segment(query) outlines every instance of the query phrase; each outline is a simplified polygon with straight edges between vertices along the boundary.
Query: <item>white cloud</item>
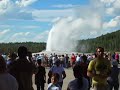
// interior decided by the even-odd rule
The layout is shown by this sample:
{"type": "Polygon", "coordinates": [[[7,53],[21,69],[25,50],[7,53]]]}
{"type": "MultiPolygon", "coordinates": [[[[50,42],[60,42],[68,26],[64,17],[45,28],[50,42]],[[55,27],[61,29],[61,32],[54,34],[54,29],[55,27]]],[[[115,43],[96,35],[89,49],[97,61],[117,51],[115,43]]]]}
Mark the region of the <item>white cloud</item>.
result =
{"type": "Polygon", "coordinates": [[[114,15],[114,8],[107,8],[106,11],[107,14],[114,15]]]}
{"type": "Polygon", "coordinates": [[[3,29],[5,30],[0,30],[0,42],[5,42],[9,40],[8,37],[10,38],[9,35],[11,30],[9,29],[3,29]]]}
{"type": "Polygon", "coordinates": [[[64,9],[62,10],[34,10],[32,13],[33,18],[38,21],[46,21],[50,22],[57,17],[65,17],[69,16],[74,15],[74,11],[71,9],[64,9]]]}
{"type": "Polygon", "coordinates": [[[17,32],[19,33],[15,33],[11,35],[11,39],[10,37],[7,42],[22,42],[31,41],[31,38],[28,38],[32,35],[31,34],[30,32],[17,32]]]}
{"type": "Polygon", "coordinates": [[[27,36],[31,33],[29,32],[27,32],[26,31],[25,36],[27,36]]]}
{"type": "MultiPolygon", "coordinates": [[[[0,20],[5,20],[3,19],[7,20],[16,19],[20,19],[29,20],[27,19],[32,20],[32,13],[30,11],[32,10],[27,10],[27,8],[23,8],[19,7],[16,3],[11,0],[3,0],[1,1],[0,2],[0,20]]],[[[28,1],[30,0],[26,0],[28,1]]]]}
{"type": "Polygon", "coordinates": [[[46,30],[45,31],[39,34],[36,34],[34,38],[33,37],[34,41],[39,42],[46,42],[48,37],[49,32],[50,31],[46,30]]]}
{"type": "Polygon", "coordinates": [[[18,0],[20,1],[16,1],[16,4],[21,7],[25,7],[32,4],[38,0],[18,0]]]}
{"type": "Polygon", "coordinates": [[[54,5],[51,7],[62,8],[69,8],[78,7],[79,5],[67,4],[57,4],[59,5],[54,5]]]}
{"type": "Polygon", "coordinates": [[[110,5],[116,1],[117,0],[99,0],[107,6],[107,7],[112,6],[110,5]]]}
{"type": "Polygon", "coordinates": [[[29,26],[25,26],[21,28],[30,29],[28,30],[33,29],[40,28],[40,26],[31,25],[29,26]]]}
{"type": "MultiPolygon", "coordinates": [[[[12,34],[10,37],[11,38],[8,38],[6,42],[24,42],[28,41],[37,42],[46,42],[47,40],[49,31],[47,30],[45,30],[45,31],[41,33],[42,32],[36,33],[24,32],[20,32],[12,34]]],[[[4,42],[6,40],[5,38],[4,42]]],[[[3,41],[3,40],[2,39],[2,41],[3,41]]]]}
{"type": "Polygon", "coordinates": [[[5,35],[6,34],[11,30],[9,29],[5,29],[7,30],[0,30],[0,37],[5,35]]]}
{"type": "Polygon", "coordinates": [[[29,32],[18,32],[20,33],[16,33],[11,37],[13,38],[23,37],[21,36],[25,37],[27,36],[31,33],[29,32]]]}
{"type": "Polygon", "coordinates": [[[1,0],[0,3],[0,15],[1,15],[10,11],[13,9],[13,3],[11,1],[7,0],[1,0]]]}
{"type": "Polygon", "coordinates": [[[120,0],[99,0],[102,2],[100,2],[103,6],[104,4],[104,8],[106,12],[106,14],[114,16],[120,14],[119,9],[120,11],[120,0]]]}
{"type": "Polygon", "coordinates": [[[106,22],[103,24],[103,28],[106,29],[115,28],[119,27],[120,23],[120,16],[116,16],[116,17],[112,19],[108,22],[106,22]]]}
{"type": "Polygon", "coordinates": [[[113,7],[117,9],[119,9],[120,7],[120,0],[114,0],[113,7]]]}
{"type": "Polygon", "coordinates": [[[14,26],[10,25],[1,24],[0,27],[3,28],[7,28],[12,27],[14,26]]]}
{"type": "Polygon", "coordinates": [[[23,33],[21,31],[20,33],[16,33],[11,37],[14,38],[15,38],[19,36],[23,36],[23,33]]]}

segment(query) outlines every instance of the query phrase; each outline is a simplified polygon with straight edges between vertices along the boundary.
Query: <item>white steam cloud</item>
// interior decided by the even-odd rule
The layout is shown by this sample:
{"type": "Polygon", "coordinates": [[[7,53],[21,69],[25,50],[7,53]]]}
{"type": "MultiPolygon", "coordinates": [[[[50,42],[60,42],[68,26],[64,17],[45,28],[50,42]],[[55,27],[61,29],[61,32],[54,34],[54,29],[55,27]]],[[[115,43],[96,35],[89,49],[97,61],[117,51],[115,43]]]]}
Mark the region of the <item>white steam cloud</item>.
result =
{"type": "Polygon", "coordinates": [[[97,37],[95,36],[101,33],[99,32],[101,28],[101,20],[100,16],[95,14],[91,14],[89,18],[87,17],[83,17],[85,16],[77,18],[73,17],[69,17],[61,18],[57,20],[52,28],[49,33],[47,44],[47,51],[69,51],[67,52],[71,51],[75,51],[75,48],[77,44],[76,41],[80,39],[86,39],[84,38],[88,37],[86,38],[97,37]]]}
{"type": "Polygon", "coordinates": [[[75,51],[75,46],[77,45],[76,41],[82,39],[94,38],[103,34],[114,31],[120,29],[119,24],[119,18],[120,10],[119,12],[120,6],[120,5],[118,5],[120,2],[120,0],[90,0],[91,2],[89,5],[85,6],[77,6],[73,8],[72,7],[73,14],[65,17],[60,17],[56,19],[55,18],[55,22],[52,28],[49,33],[46,50],[49,51],[75,51]]]}

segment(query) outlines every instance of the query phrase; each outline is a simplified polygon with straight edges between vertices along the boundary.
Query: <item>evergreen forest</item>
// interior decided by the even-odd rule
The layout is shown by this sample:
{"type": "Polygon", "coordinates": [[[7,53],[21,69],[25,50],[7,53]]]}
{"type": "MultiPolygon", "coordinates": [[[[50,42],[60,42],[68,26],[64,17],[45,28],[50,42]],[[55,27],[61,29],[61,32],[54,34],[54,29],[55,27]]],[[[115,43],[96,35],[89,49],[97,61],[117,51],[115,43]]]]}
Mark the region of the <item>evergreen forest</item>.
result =
{"type": "Polygon", "coordinates": [[[46,43],[42,42],[39,43],[35,42],[18,42],[20,43],[17,42],[15,43],[0,43],[0,53],[6,53],[7,54],[11,52],[17,52],[17,50],[19,47],[20,46],[26,46],[30,52],[31,51],[33,53],[38,52],[42,52],[40,51],[45,50],[46,46],[46,43]]]}
{"type": "Polygon", "coordinates": [[[83,40],[79,40],[78,42],[78,46],[76,47],[76,51],[81,52],[85,52],[89,53],[93,52],[91,53],[95,52],[97,46],[98,48],[99,46],[104,48],[106,52],[120,52],[120,30],[117,30],[117,31],[110,33],[108,33],[104,35],[102,35],[98,37],[90,39],[83,40]]]}

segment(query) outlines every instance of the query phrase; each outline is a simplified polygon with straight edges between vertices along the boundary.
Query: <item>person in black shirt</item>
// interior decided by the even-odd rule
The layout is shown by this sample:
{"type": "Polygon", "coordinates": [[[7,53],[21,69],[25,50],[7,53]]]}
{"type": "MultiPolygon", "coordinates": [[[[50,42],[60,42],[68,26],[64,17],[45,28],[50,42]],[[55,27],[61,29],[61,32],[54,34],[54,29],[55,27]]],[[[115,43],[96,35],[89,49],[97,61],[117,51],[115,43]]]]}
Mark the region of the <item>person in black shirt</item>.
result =
{"type": "Polygon", "coordinates": [[[29,62],[28,58],[27,60],[28,51],[27,47],[23,46],[20,46],[18,49],[18,56],[17,60],[13,63],[11,68],[12,74],[16,79],[18,83],[19,88],[17,89],[20,90],[35,90],[33,88],[32,77],[36,70],[36,66],[31,62],[29,62]]]}
{"type": "Polygon", "coordinates": [[[38,71],[35,75],[35,83],[37,87],[37,90],[44,90],[44,84],[46,81],[46,74],[45,67],[41,66],[41,59],[38,59],[37,61],[38,67],[38,71]]]}

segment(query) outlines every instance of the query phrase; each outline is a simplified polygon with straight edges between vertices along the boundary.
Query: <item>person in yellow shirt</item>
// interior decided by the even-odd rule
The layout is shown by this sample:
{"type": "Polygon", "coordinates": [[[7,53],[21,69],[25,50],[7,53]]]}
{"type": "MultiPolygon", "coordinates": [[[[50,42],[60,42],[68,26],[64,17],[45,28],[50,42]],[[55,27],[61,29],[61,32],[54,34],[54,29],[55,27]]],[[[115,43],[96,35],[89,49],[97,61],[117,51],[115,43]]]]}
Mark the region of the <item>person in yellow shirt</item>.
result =
{"type": "Polygon", "coordinates": [[[93,90],[109,90],[109,88],[107,82],[107,78],[110,74],[111,70],[111,65],[110,61],[104,58],[104,48],[100,47],[99,46],[96,50],[96,53],[97,57],[89,63],[87,73],[88,76],[92,78],[92,84],[93,90]]]}

